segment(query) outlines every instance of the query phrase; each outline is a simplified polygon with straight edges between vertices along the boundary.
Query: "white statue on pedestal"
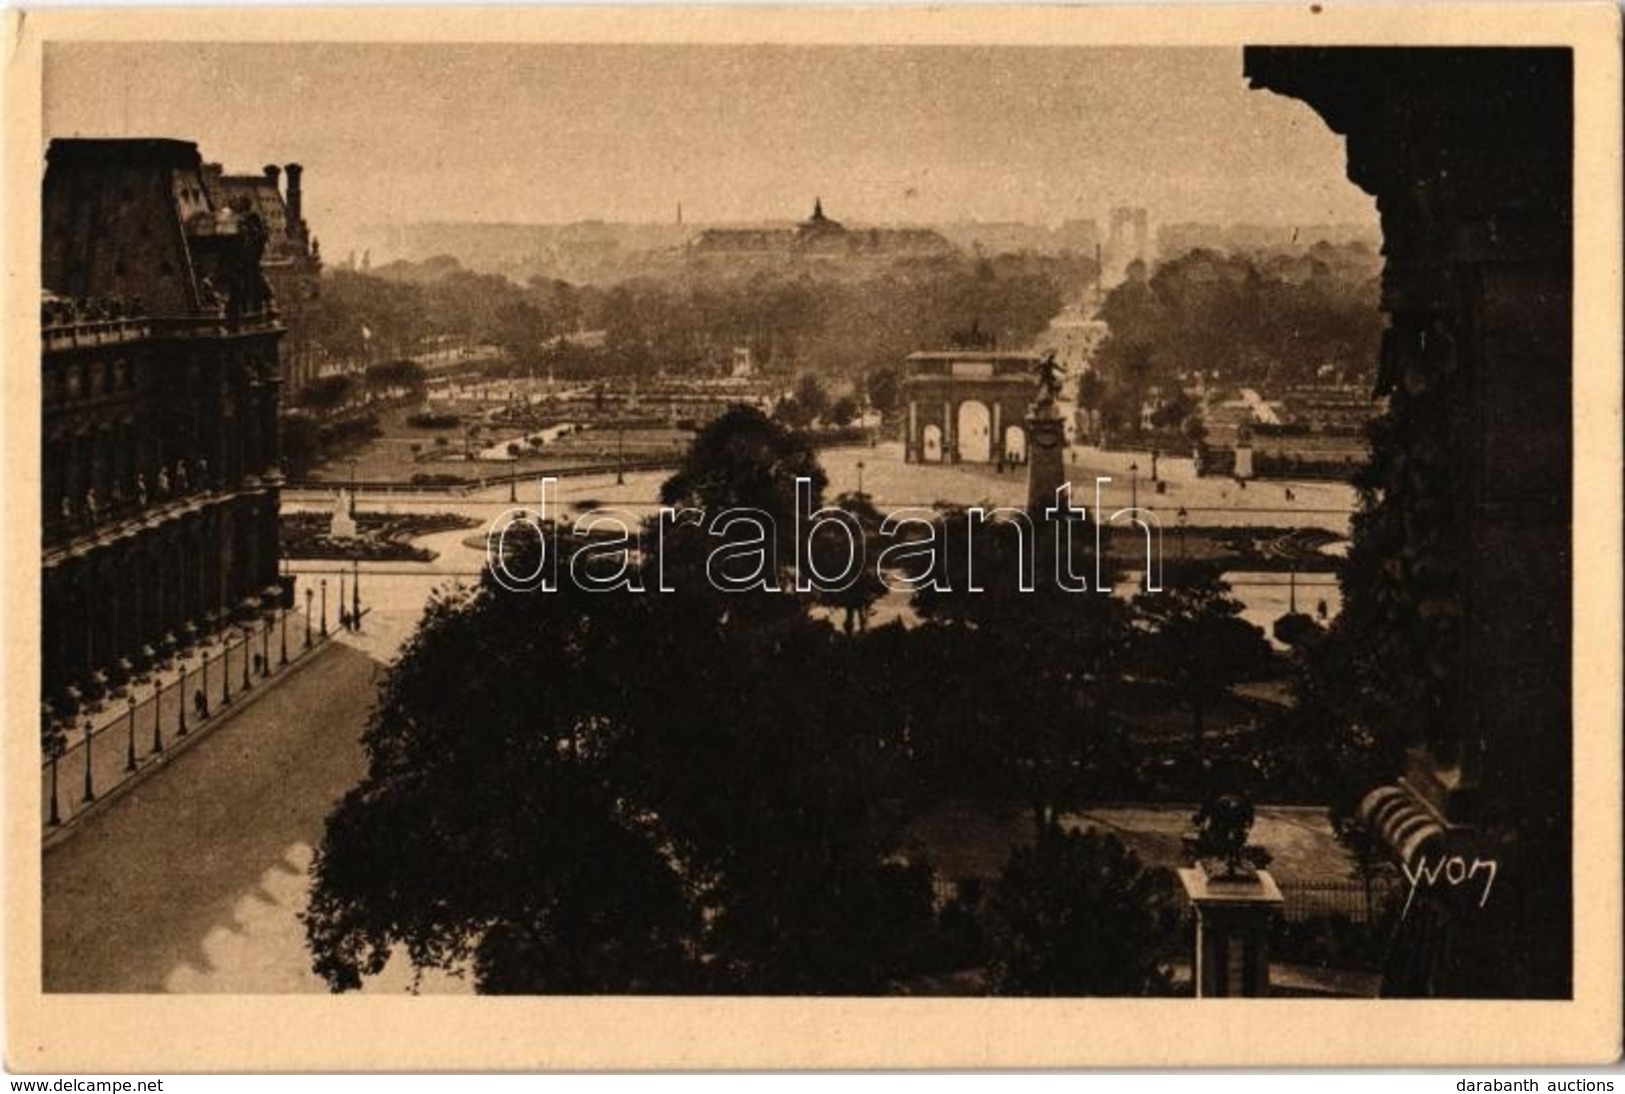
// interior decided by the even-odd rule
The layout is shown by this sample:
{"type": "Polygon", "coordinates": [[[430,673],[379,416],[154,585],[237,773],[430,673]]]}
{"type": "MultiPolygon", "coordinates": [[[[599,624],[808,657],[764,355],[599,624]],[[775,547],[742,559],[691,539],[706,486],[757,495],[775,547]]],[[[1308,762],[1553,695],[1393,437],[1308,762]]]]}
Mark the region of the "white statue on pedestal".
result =
{"type": "Polygon", "coordinates": [[[356,537],[356,523],[352,515],[353,499],[349,491],[340,488],[332,514],[329,534],[334,538],[352,539],[356,537]]]}

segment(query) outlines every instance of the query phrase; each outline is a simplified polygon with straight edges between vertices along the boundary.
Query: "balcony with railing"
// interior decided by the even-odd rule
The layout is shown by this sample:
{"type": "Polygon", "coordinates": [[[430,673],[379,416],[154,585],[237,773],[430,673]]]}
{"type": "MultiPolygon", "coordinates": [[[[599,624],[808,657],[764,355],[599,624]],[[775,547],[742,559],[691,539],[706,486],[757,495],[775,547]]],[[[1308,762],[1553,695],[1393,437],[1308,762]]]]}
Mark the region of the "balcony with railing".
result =
{"type": "Polygon", "coordinates": [[[118,538],[190,512],[220,494],[219,484],[209,478],[206,464],[189,473],[184,461],[177,464],[173,475],[166,469],[160,471],[158,480],[149,487],[141,474],[133,482],[113,488],[104,498],[91,488],[77,500],[65,494],[55,499],[46,499],[43,523],[43,543],[47,555],[118,538]]]}
{"type": "Polygon", "coordinates": [[[41,346],[46,352],[119,345],[157,337],[190,338],[275,329],[279,318],[273,302],[269,301],[259,308],[232,313],[218,298],[206,300],[195,313],[181,316],[157,317],[145,314],[145,305],[139,297],[68,298],[47,294],[41,305],[41,346]]]}

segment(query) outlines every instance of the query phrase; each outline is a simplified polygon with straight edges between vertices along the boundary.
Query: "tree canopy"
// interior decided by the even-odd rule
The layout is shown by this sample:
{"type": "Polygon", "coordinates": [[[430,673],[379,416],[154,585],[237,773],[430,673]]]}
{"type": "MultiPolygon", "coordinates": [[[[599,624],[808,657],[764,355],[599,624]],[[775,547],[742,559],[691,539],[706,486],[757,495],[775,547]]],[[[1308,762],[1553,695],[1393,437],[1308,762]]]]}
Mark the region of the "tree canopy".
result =
{"type": "Polygon", "coordinates": [[[1192,714],[1192,744],[1198,755],[1203,750],[1204,716],[1234,683],[1258,678],[1276,668],[1276,660],[1261,629],[1241,618],[1243,605],[1231,595],[1230,587],[1210,564],[1187,560],[1164,573],[1165,589],[1156,593],[1144,592],[1135,600],[1144,634],[1140,644],[1143,673],[1168,682],[1192,714]]]}
{"type": "Polygon", "coordinates": [[[1109,292],[1099,314],[1110,328],[1094,362],[1109,391],[1089,391],[1083,405],[1104,414],[1111,426],[1139,428],[1139,412],[1154,387],[1171,397],[1196,374],[1230,383],[1254,383],[1275,386],[1336,382],[1369,386],[1383,323],[1378,307],[1380,259],[1361,246],[1319,247],[1303,258],[1235,255],[1198,249],[1158,266],[1148,278],[1131,278],[1109,292]]]}
{"type": "Polygon", "coordinates": [[[1166,874],[1149,870],[1113,835],[1092,830],[1078,832],[1049,827],[1031,847],[1016,848],[993,888],[989,920],[997,991],[1001,994],[1035,996],[1130,996],[1165,993],[1170,985],[1158,962],[1178,920],[1171,879],[1166,874]]]}
{"type": "Polygon", "coordinates": [[[797,478],[807,478],[811,485],[810,497],[815,506],[821,501],[828,480],[808,440],[750,406],[736,404],[708,423],[696,436],[678,470],[662,485],[661,504],[672,506],[692,506],[713,514],[735,508],[753,508],[769,514],[778,529],[789,529],[795,520],[797,478]]]}
{"type": "Polygon", "coordinates": [[[952,332],[974,320],[1003,344],[1018,345],[1043,329],[1067,296],[1086,284],[1094,267],[1071,257],[1003,256],[977,261],[951,256],[857,267],[687,268],[628,278],[609,285],[579,285],[537,277],[524,284],[462,269],[453,260],[373,273],[337,270],[325,275],[314,322],[315,340],[334,356],[359,358],[373,352],[407,357],[439,339],[500,346],[520,368],[549,367],[574,376],[648,373],[712,375],[730,369],[734,347],[748,346],[753,360],[770,368],[858,376],[894,366],[915,349],[946,345],[952,332]],[[601,347],[571,342],[585,330],[602,334],[601,347]]]}
{"type": "MultiPolygon", "coordinates": [[[[991,909],[997,990],[1028,993],[1139,993],[1156,988],[1159,882],[1110,841],[1058,835],[1061,817],[1089,799],[1123,751],[1113,707],[1135,666],[1138,615],[1120,598],[1064,592],[1050,583],[1019,593],[1014,527],[948,512],[937,520],[959,552],[986,552],[976,573],[985,591],[922,589],[913,597],[919,625],[854,626],[883,587],[862,582],[839,594],[797,593],[785,570],[751,593],[726,593],[700,574],[717,538],[707,526],[645,527],[637,549],[524,526],[506,545],[518,574],[550,560],[557,587],[523,593],[486,572],[477,586],[438,595],[383,682],[365,737],[368,773],[331,814],[315,863],[305,926],[315,968],[336,991],[357,988],[398,952],[418,967],[466,972],[481,992],[863,994],[891,991],[924,969],[936,925],[930,858],[904,838],[911,809],[963,796],[1030,808],[1036,845],[1012,858],[991,909]],[[595,591],[592,581],[626,569],[648,590],[671,578],[672,592],[595,591]]],[[[798,506],[821,505],[826,479],[805,439],[751,408],[736,406],[703,431],[661,497],[711,513],[753,507],[790,529],[798,506]]],[[[1189,616],[1234,621],[1217,588],[1148,624],[1153,634],[1189,616]]],[[[836,503],[868,541],[880,519],[866,496],[844,494],[836,503]]]]}

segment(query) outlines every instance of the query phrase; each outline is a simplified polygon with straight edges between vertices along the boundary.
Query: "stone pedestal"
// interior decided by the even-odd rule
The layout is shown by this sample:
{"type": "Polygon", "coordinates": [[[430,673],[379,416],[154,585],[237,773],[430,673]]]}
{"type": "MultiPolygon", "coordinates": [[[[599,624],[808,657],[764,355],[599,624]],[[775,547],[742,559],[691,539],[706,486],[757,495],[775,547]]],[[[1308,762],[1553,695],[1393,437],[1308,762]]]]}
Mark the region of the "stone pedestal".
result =
{"type": "Polygon", "coordinates": [[[1028,451],[1028,479],[1027,508],[1035,519],[1042,519],[1046,510],[1056,504],[1056,491],[1066,482],[1064,421],[1052,402],[1039,404],[1026,420],[1028,451]]]}
{"type": "Polygon", "coordinates": [[[1261,997],[1269,995],[1270,977],[1268,942],[1273,918],[1284,901],[1279,889],[1266,870],[1253,871],[1249,877],[1231,879],[1222,873],[1213,876],[1201,866],[1178,869],[1179,876],[1196,914],[1193,978],[1196,997],[1261,997]]]}
{"type": "Polygon", "coordinates": [[[1250,443],[1244,442],[1238,442],[1234,449],[1234,477],[1241,480],[1251,479],[1255,477],[1253,454],[1253,449],[1250,443]]]}

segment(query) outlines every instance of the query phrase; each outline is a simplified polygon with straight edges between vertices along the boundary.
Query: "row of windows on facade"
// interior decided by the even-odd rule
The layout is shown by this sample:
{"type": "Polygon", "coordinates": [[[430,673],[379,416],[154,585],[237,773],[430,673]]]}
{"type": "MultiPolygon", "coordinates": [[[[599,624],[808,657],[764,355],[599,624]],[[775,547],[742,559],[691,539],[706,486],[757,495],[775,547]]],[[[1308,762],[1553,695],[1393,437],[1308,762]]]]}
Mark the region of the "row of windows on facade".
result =
{"type": "MultiPolygon", "coordinates": [[[[154,390],[148,379],[153,366],[135,363],[120,357],[111,359],[63,365],[45,370],[44,397],[48,407],[83,399],[88,400],[154,390]]],[[[243,394],[260,386],[259,363],[250,361],[238,367],[205,380],[197,368],[163,370],[162,387],[172,393],[178,385],[188,391],[195,401],[219,399],[218,414],[230,418],[243,394]]]]}

